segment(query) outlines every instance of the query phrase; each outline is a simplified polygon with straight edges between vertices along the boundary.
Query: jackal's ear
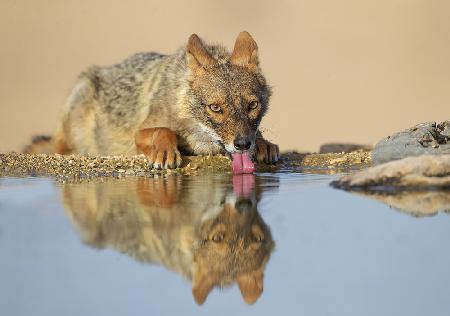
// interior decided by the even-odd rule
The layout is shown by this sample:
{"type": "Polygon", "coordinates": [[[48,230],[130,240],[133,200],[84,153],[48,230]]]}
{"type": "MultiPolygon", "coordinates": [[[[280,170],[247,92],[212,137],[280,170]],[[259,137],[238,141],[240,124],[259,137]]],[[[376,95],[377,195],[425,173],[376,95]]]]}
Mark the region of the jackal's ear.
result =
{"type": "Polygon", "coordinates": [[[239,286],[242,296],[244,300],[247,304],[254,304],[258,299],[261,295],[263,291],[263,277],[264,275],[263,270],[263,266],[253,271],[245,273],[241,273],[237,275],[237,282],[239,286]]]}
{"type": "Polygon", "coordinates": [[[231,58],[231,63],[236,65],[249,67],[252,68],[257,68],[259,64],[258,55],[258,48],[256,43],[249,33],[243,30],[238,36],[235,43],[233,52],[231,58]]]}
{"type": "Polygon", "coordinates": [[[192,292],[196,303],[200,305],[204,303],[207,297],[213,288],[216,282],[214,276],[199,265],[194,272],[192,284],[192,292]]]}
{"type": "Polygon", "coordinates": [[[189,38],[187,45],[186,52],[187,66],[192,70],[196,71],[209,65],[213,64],[215,60],[209,53],[204,46],[201,40],[196,34],[192,34],[189,38]]]}

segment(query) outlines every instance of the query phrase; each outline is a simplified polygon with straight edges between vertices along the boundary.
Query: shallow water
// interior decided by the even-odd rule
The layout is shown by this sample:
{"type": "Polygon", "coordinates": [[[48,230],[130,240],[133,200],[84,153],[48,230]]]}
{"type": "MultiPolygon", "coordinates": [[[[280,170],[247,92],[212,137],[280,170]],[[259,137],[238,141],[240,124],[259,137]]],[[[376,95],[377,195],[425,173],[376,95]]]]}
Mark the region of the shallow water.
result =
{"type": "MultiPolygon", "coordinates": [[[[61,184],[45,178],[0,178],[0,315],[173,315],[177,313],[184,315],[276,314],[333,315],[449,315],[450,267],[450,215],[443,213],[397,210],[383,203],[383,198],[370,198],[332,189],[328,185],[334,176],[303,174],[259,174],[255,176],[210,176],[107,180],[84,183],[61,184]]],[[[414,196],[409,195],[408,205],[414,205],[414,196]]]]}

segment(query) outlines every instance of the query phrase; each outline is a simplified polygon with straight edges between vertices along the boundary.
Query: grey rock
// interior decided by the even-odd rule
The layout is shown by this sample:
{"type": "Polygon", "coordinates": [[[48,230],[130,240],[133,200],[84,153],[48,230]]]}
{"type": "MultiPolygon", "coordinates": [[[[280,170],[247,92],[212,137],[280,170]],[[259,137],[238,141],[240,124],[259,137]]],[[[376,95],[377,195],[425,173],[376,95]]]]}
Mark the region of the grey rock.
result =
{"type": "Polygon", "coordinates": [[[413,127],[387,137],[376,144],[372,152],[372,160],[374,164],[379,164],[394,160],[396,160],[411,156],[430,155],[450,154],[450,120],[448,120],[438,124],[435,122],[430,122],[419,124],[413,127]]]}
{"type": "Polygon", "coordinates": [[[440,124],[445,124],[441,127],[443,127],[443,129],[441,133],[443,135],[449,138],[450,138],[450,121],[445,121],[442,123],[440,124]]]}

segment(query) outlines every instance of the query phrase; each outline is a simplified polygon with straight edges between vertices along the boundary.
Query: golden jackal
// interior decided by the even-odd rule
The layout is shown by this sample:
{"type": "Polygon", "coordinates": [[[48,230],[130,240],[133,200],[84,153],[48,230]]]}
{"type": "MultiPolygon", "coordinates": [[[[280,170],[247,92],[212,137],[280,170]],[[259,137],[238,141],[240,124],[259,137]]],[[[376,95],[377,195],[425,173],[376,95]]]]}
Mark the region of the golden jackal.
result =
{"type": "MultiPolygon", "coordinates": [[[[251,172],[254,168],[251,158],[268,163],[275,163],[279,158],[278,147],[264,139],[258,129],[261,120],[268,108],[271,91],[260,69],[256,43],[248,32],[241,32],[236,40],[233,52],[229,53],[222,45],[205,45],[196,34],[190,36],[187,44],[171,56],[152,52],[135,54],[121,63],[105,67],[94,66],[81,74],[78,82],[67,100],[60,123],[53,141],[56,152],[63,154],[72,153],[110,155],[145,154],[155,168],[175,168],[181,164],[180,153],[192,155],[227,153],[233,157],[233,170],[240,172],[251,172]]],[[[32,152],[36,147],[30,146],[32,152]]]]}

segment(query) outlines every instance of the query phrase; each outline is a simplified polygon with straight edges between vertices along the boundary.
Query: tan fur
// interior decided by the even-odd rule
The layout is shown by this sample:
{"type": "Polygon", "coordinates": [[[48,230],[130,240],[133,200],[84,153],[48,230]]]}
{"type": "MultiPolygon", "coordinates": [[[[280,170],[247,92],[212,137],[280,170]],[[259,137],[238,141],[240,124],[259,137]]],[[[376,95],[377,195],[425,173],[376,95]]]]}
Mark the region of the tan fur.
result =
{"type": "Polygon", "coordinates": [[[197,303],[202,304],[214,287],[225,287],[237,282],[241,290],[244,300],[250,304],[255,302],[262,293],[263,271],[274,245],[269,229],[257,211],[258,192],[254,192],[248,197],[236,197],[231,189],[223,186],[224,181],[213,181],[213,178],[203,178],[197,182],[190,180],[188,186],[183,182],[186,178],[172,176],[167,178],[110,180],[77,184],[66,184],[62,187],[64,204],[67,213],[77,228],[84,242],[96,248],[112,248],[129,255],[137,260],[150,264],[160,264],[192,281],[192,294],[197,303]]]}
{"type": "Polygon", "coordinates": [[[181,48],[174,55],[164,55],[157,53],[139,53],[118,64],[104,67],[93,66],[83,73],[64,106],[60,122],[53,140],[55,151],[62,154],[73,153],[103,155],[128,155],[142,152],[151,158],[154,168],[173,168],[180,165],[179,153],[194,155],[234,153],[247,150],[254,154],[259,161],[275,162],[279,159],[278,147],[265,141],[258,130],[260,122],[268,109],[271,90],[260,68],[257,45],[249,33],[242,32],[238,35],[232,54],[220,45],[207,45],[195,34],[190,36],[186,46],[181,48]],[[154,135],[144,129],[169,128],[177,137],[176,147],[171,137],[160,137],[157,142],[143,140],[144,135],[154,135]],[[252,146],[246,149],[236,147],[234,140],[245,137],[252,146]],[[255,146],[258,137],[259,146],[255,146]]]}
{"type": "Polygon", "coordinates": [[[181,156],[178,150],[177,137],[173,131],[167,128],[146,128],[138,131],[135,135],[135,143],[137,148],[137,152],[145,154],[153,165],[157,168],[174,168],[181,165],[181,156]],[[165,162],[163,165],[160,163],[165,162]]]}
{"type": "Polygon", "coordinates": [[[244,31],[239,34],[236,40],[232,56],[231,57],[231,62],[234,64],[255,69],[258,67],[259,63],[257,55],[257,45],[249,33],[244,31]]]}

